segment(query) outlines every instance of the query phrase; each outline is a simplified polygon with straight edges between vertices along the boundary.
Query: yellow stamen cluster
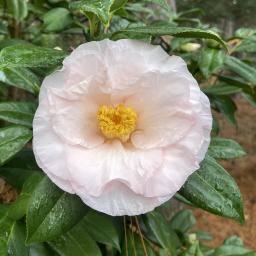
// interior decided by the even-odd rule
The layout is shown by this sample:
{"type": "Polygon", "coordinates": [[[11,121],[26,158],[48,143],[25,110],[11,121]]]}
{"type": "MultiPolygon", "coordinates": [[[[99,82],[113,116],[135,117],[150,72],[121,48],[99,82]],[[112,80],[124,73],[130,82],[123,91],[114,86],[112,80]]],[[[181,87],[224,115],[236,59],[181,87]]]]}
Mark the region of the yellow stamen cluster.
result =
{"type": "Polygon", "coordinates": [[[128,107],[123,106],[125,105],[119,104],[117,107],[107,106],[104,105],[100,107],[97,116],[99,127],[102,133],[106,138],[111,139],[119,139],[123,142],[127,142],[129,140],[130,134],[136,129],[137,115],[136,113],[132,108],[128,107]]]}

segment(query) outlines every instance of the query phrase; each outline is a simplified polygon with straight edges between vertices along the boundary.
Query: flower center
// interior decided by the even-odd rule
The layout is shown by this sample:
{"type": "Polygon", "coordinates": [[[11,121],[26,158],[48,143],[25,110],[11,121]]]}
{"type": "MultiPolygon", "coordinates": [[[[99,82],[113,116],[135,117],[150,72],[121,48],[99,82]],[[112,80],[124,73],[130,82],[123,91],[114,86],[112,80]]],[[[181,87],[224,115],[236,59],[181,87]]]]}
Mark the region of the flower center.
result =
{"type": "Polygon", "coordinates": [[[129,140],[130,134],[136,129],[137,115],[136,113],[133,109],[129,107],[125,107],[124,105],[120,104],[116,107],[102,105],[99,109],[97,115],[97,116],[99,127],[102,133],[106,138],[111,139],[119,139],[123,142],[125,142],[129,140]]]}

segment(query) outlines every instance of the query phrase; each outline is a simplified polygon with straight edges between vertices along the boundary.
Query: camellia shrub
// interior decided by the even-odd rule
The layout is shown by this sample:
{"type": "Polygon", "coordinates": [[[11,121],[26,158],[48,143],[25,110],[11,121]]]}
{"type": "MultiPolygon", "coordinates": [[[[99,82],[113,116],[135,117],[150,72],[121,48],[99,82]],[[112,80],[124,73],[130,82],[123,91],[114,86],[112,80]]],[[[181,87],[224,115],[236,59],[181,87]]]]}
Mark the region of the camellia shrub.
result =
{"type": "Polygon", "coordinates": [[[211,213],[243,223],[244,219],[242,195],[235,181],[219,163],[220,159],[232,159],[244,156],[245,152],[238,143],[228,138],[219,137],[218,121],[215,117],[217,111],[236,128],[239,124],[235,117],[237,97],[244,97],[254,108],[256,104],[256,73],[255,64],[256,42],[256,30],[245,28],[238,29],[232,38],[222,39],[218,30],[200,22],[201,9],[192,9],[176,14],[164,0],[129,1],[125,0],[83,0],[79,1],[57,0],[0,0],[0,121],[0,176],[18,192],[18,197],[8,204],[0,204],[0,256],[85,256],[152,255],[213,256],[256,255],[253,251],[245,247],[242,240],[236,236],[228,237],[219,248],[210,248],[203,245],[202,240],[212,240],[211,235],[194,227],[196,221],[190,209],[186,208],[179,211],[173,206],[176,199],[182,204],[200,208],[211,213]]]}

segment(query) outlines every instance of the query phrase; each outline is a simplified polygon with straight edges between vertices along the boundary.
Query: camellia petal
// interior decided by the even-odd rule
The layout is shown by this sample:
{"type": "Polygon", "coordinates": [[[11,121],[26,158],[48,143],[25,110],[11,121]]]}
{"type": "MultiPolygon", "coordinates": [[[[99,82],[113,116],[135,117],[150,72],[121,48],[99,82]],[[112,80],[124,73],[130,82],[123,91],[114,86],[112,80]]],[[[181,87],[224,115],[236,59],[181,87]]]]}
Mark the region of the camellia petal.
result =
{"type": "Polygon", "coordinates": [[[70,193],[75,193],[88,205],[97,210],[114,216],[121,215],[138,215],[152,210],[172,197],[181,187],[189,176],[199,168],[200,161],[202,161],[209,145],[212,122],[209,100],[201,91],[196,81],[189,72],[185,63],[180,57],[168,55],[161,47],[134,40],[120,40],[115,42],[107,39],[102,41],[82,44],[76,49],[64,60],[62,69],[45,78],[40,91],[39,104],[33,123],[33,148],[38,164],[54,183],[62,189],[70,193]]]}

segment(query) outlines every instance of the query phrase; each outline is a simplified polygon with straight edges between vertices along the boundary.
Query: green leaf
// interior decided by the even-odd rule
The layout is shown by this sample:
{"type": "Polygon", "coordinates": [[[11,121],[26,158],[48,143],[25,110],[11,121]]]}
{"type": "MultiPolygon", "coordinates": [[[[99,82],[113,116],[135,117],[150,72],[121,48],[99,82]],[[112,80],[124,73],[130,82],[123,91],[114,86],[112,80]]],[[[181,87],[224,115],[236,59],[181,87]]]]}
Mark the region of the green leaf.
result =
{"type": "MultiPolygon", "coordinates": [[[[128,228],[126,232],[127,238],[127,244],[125,240],[123,243],[123,246],[121,254],[121,256],[146,256],[144,255],[151,256],[155,256],[159,255],[159,253],[154,251],[151,244],[149,244],[149,242],[144,239],[144,243],[146,251],[147,254],[144,253],[144,250],[141,239],[137,233],[133,232],[129,229],[128,228]]],[[[162,255],[167,256],[169,255],[165,253],[162,255]]]]}
{"type": "Polygon", "coordinates": [[[40,183],[32,195],[28,206],[27,217],[27,243],[40,242],[48,241],[54,239],[65,232],[72,228],[76,223],[78,223],[85,214],[87,210],[87,208],[81,201],[77,196],[67,193],[61,190],[55,185],[46,177],[40,182],[40,183]]]}
{"type": "Polygon", "coordinates": [[[155,211],[147,214],[148,223],[151,229],[158,241],[161,245],[166,251],[168,256],[169,255],[176,255],[176,242],[175,242],[177,238],[175,233],[173,232],[164,218],[161,214],[155,211]]]}
{"type": "Polygon", "coordinates": [[[128,0],[114,0],[114,3],[112,5],[110,10],[112,13],[120,9],[126,4],[128,0]]]}
{"type": "Polygon", "coordinates": [[[240,246],[244,246],[243,240],[239,237],[235,235],[230,237],[226,239],[225,238],[224,245],[233,245],[240,246]]]}
{"type": "Polygon", "coordinates": [[[78,9],[83,12],[86,12],[93,13],[102,21],[104,25],[108,26],[111,18],[111,7],[114,2],[114,0],[79,0],[81,1],[76,1],[72,3],[70,3],[70,8],[73,9],[78,9]]]}
{"type": "Polygon", "coordinates": [[[65,29],[71,25],[73,21],[69,11],[67,9],[63,8],[54,8],[45,13],[43,17],[44,26],[44,30],[47,32],[57,32],[61,31],[65,29]]]}
{"type": "Polygon", "coordinates": [[[103,244],[112,246],[115,248],[120,251],[119,238],[118,232],[117,231],[112,221],[111,217],[104,214],[93,211],[88,212],[85,217],[82,222],[83,222],[86,227],[86,230],[91,237],[96,241],[103,244]]]}
{"type": "Polygon", "coordinates": [[[166,0],[143,0],[146,2],[157,4],[161,6],[163,8],[168,11],[170,10],[170,7],[166,0]]]}
{"type": "Polygon", "coordinates": [[[20,67],[44,67],[52,65],[56,65],[60,63],[66,55],[66,53],[60,50],[56,50],[54,49],[35,46],[26,45],[22,43],[21,45],[17,45],[5,47],[0,53],[0,69],[4,68],[9,67],[7,68],[20,67]]]}
{"type": "Polygon", "coordinates": [[[165,25],[159,25],[137,26],[124,29],[123,29],[113,34],[113,37],[118,36],[118,33],[128,33],[141,34],[156,35],[154,36],[170,35],[178,37],[187,38],[198,38],[213,39],[218,42],[226,49],[227,49],[226,43],[221,39],[219,35],[218,35],[212,31],[208,30],[204,30],[195,28],[181,27],[174,27],[173,25],[169,25],[163,24],[165,25]]]}
{"type": "Polygon", "coordinates": [[[32,132],[28,128],[21,126],[9,126],[4,128],[0,128],[0,165],[2,165],[8,160],[21,150],[25,145],[32,137],[32,132]]]}
{"type": "Polygon", "coordinates": [[[214,256],[234,256],[243,255],[243,256],[247,255],[253,251],[240,246],[230,245],[224,245],[220,247],[216,249],[215,248],[214,256]]]}
{"type": "Polygon", "coordinates": [[[184,252],[179,256],[204,256],[200,248],[198,241],[194,243],[195,244],[190,245],[190,247],[184,252]]]}
{"type": "Polygon", "coordinates": [[[201,168],[190,176],[185,184],[180,191],[180,194],[194,204],[194,205],[212,213],[222,216],[230,218],[243,222],[244,220],[243,210],[243,206],[241,194],[239,188],[232,177],[226,172],[224,168],[217,163],[214,159],[207,155],[205,159],[201,164],[201,168]]]}
{"type": "Polygon", "coordinates": [[[21,151],[17,154],[3,166],[0,167],[0,176],[4,177],[5,180],[11,185],[17,188],[21,189],[24,183],[27,179],[27,178],[35,173],[40,171],[39,167],[38,167],[34,157],[34,155],[31,149],[26,149],[21,151]]]}
{"type": "Polygon", "coordinates": [[[90,237],[86,231],[87,227],[85,223],[80,221],[77,225],[66,233],[57,238],[56,240],[49,242],[49,245],[57,252],[62,256],[101,256],[101,252],[95,241],[90,237]]]}
{"type": "Polygon", "coordinates": [[[237,58],[231,56],[227,56],[225,59],[225,64],[228,69],[236,73],[248,81],[252,83],[252,85],[255,85],[256,87],[256,69],[245,63],[237,58]]]}
{"type": "Polygon", "coordinates": [[[3,102],[1,103],[0,104],[0,119],[11,123],[32,127],[32,122],[36,108],[36,104],[33,102],[3,102]]]}
{"type": "Polygon", "coordinates": [[[54,251],[46,244],[42,243],[37,243],[39,244],[33,244],[29,246],[29,256],[59,256],[59,254],[58,254],[54,251]]]}
{"type": "Polygon", "coordinates": [[[25,245],[26,229],[24,224],[20,222],[15,222],[11,229],[10,236],[8,240],[8,256],[29,256],[29,252],[28,249],[25,245]]]}
{"type": "Polygon", "coordinates": [[[3,34],[3,35],[7,35],[8,34],[8,30],[7,25],[5,21],[0,21],[0,35],[3,34]]]}
{"type": "Polygon", "coordinates": [[[188,231],[196,224],[196,220],[191,210],[185,209],[176,213],[173,217],[170,222],[170,225],[172,229],[177,230],[182,233],[186,233],[188,231]]]}
{"type": "Polygon", "coordinates": [[[234,140],[221,138],[219,137],[213,137],[211,140],[211,142],[207,152],[210,156],[214,158],[224,159],[237,158],[246,155],[246,153],[240,145],[236,142],[234,140]]]}
{"type": "Polygon", "coordinates": [[[7,217],[6,212],[2,212],[2,213],[0,216],[0,251],[0,255],[3,256],[7,256],[8,248],[8,241],[11,231],[14,221],[7,217]]]}
{"type": "Polygon", "coordinates": [[[4,82],[5,83],[30,92],[37,95],[40,89],[39,84],[40,86],[40,82],[38,78],[33,72],[26,68],[3,68],[0,72],[0,81],[4,82]]]}
{"type": "Polygon", "coordinates": [[[21,21],[27,17],[28,13],[28,4],[27,0],[8,0],[7,3],[8,12],[13,16],[16,21],[21,21]]]}
{"type": "Polygon", "coordinates": [[[234,49],[235,52],[247,52],[252,53],[256,52],[256,36],[248,38],[247,38],[242,41],[241,44],[234,49]]]}
{"type": "Polygon", "coordinates": [[[213,99],[213,103],[216,105],[219,110],[223,115],[231,124],[236,125],[235,113],[237,109],[237,108],[234,101],[229,97],[227,96],[215,96],[213,99]]]}
{"type": "Polygon", "coordinates": [[[24,184],[21,192],[15,202],[12,203],[9,207],[8,212],[8,216],[13,219],[16,220],[18,220],[25,216],[27,209],[30,197],[31,197],[32,193],[36,188],[38,184],[39,184],[43,177],[43,174],[39,172],[35,172],[35,173],[28,177],[28,178],[24,184]]]}
{"type": "Polygon", "coordinates": [[[201,50],[198,59],[198,64],[201,71],[203,75],[207,78],[219,69],[222,65],[223,64],[225,55],[224,54],[221,50],[210,48],[205,48],[201,50]]]}
{"type": "Polygon", "coordinates": [[[223,84],[219,84],[221,85],[216,85],[205,88],[202,91],[207,94],[211,95],[228,95],[238,93],[243,91],[243,89],[239,87],[231,85],[223,84]]]}

